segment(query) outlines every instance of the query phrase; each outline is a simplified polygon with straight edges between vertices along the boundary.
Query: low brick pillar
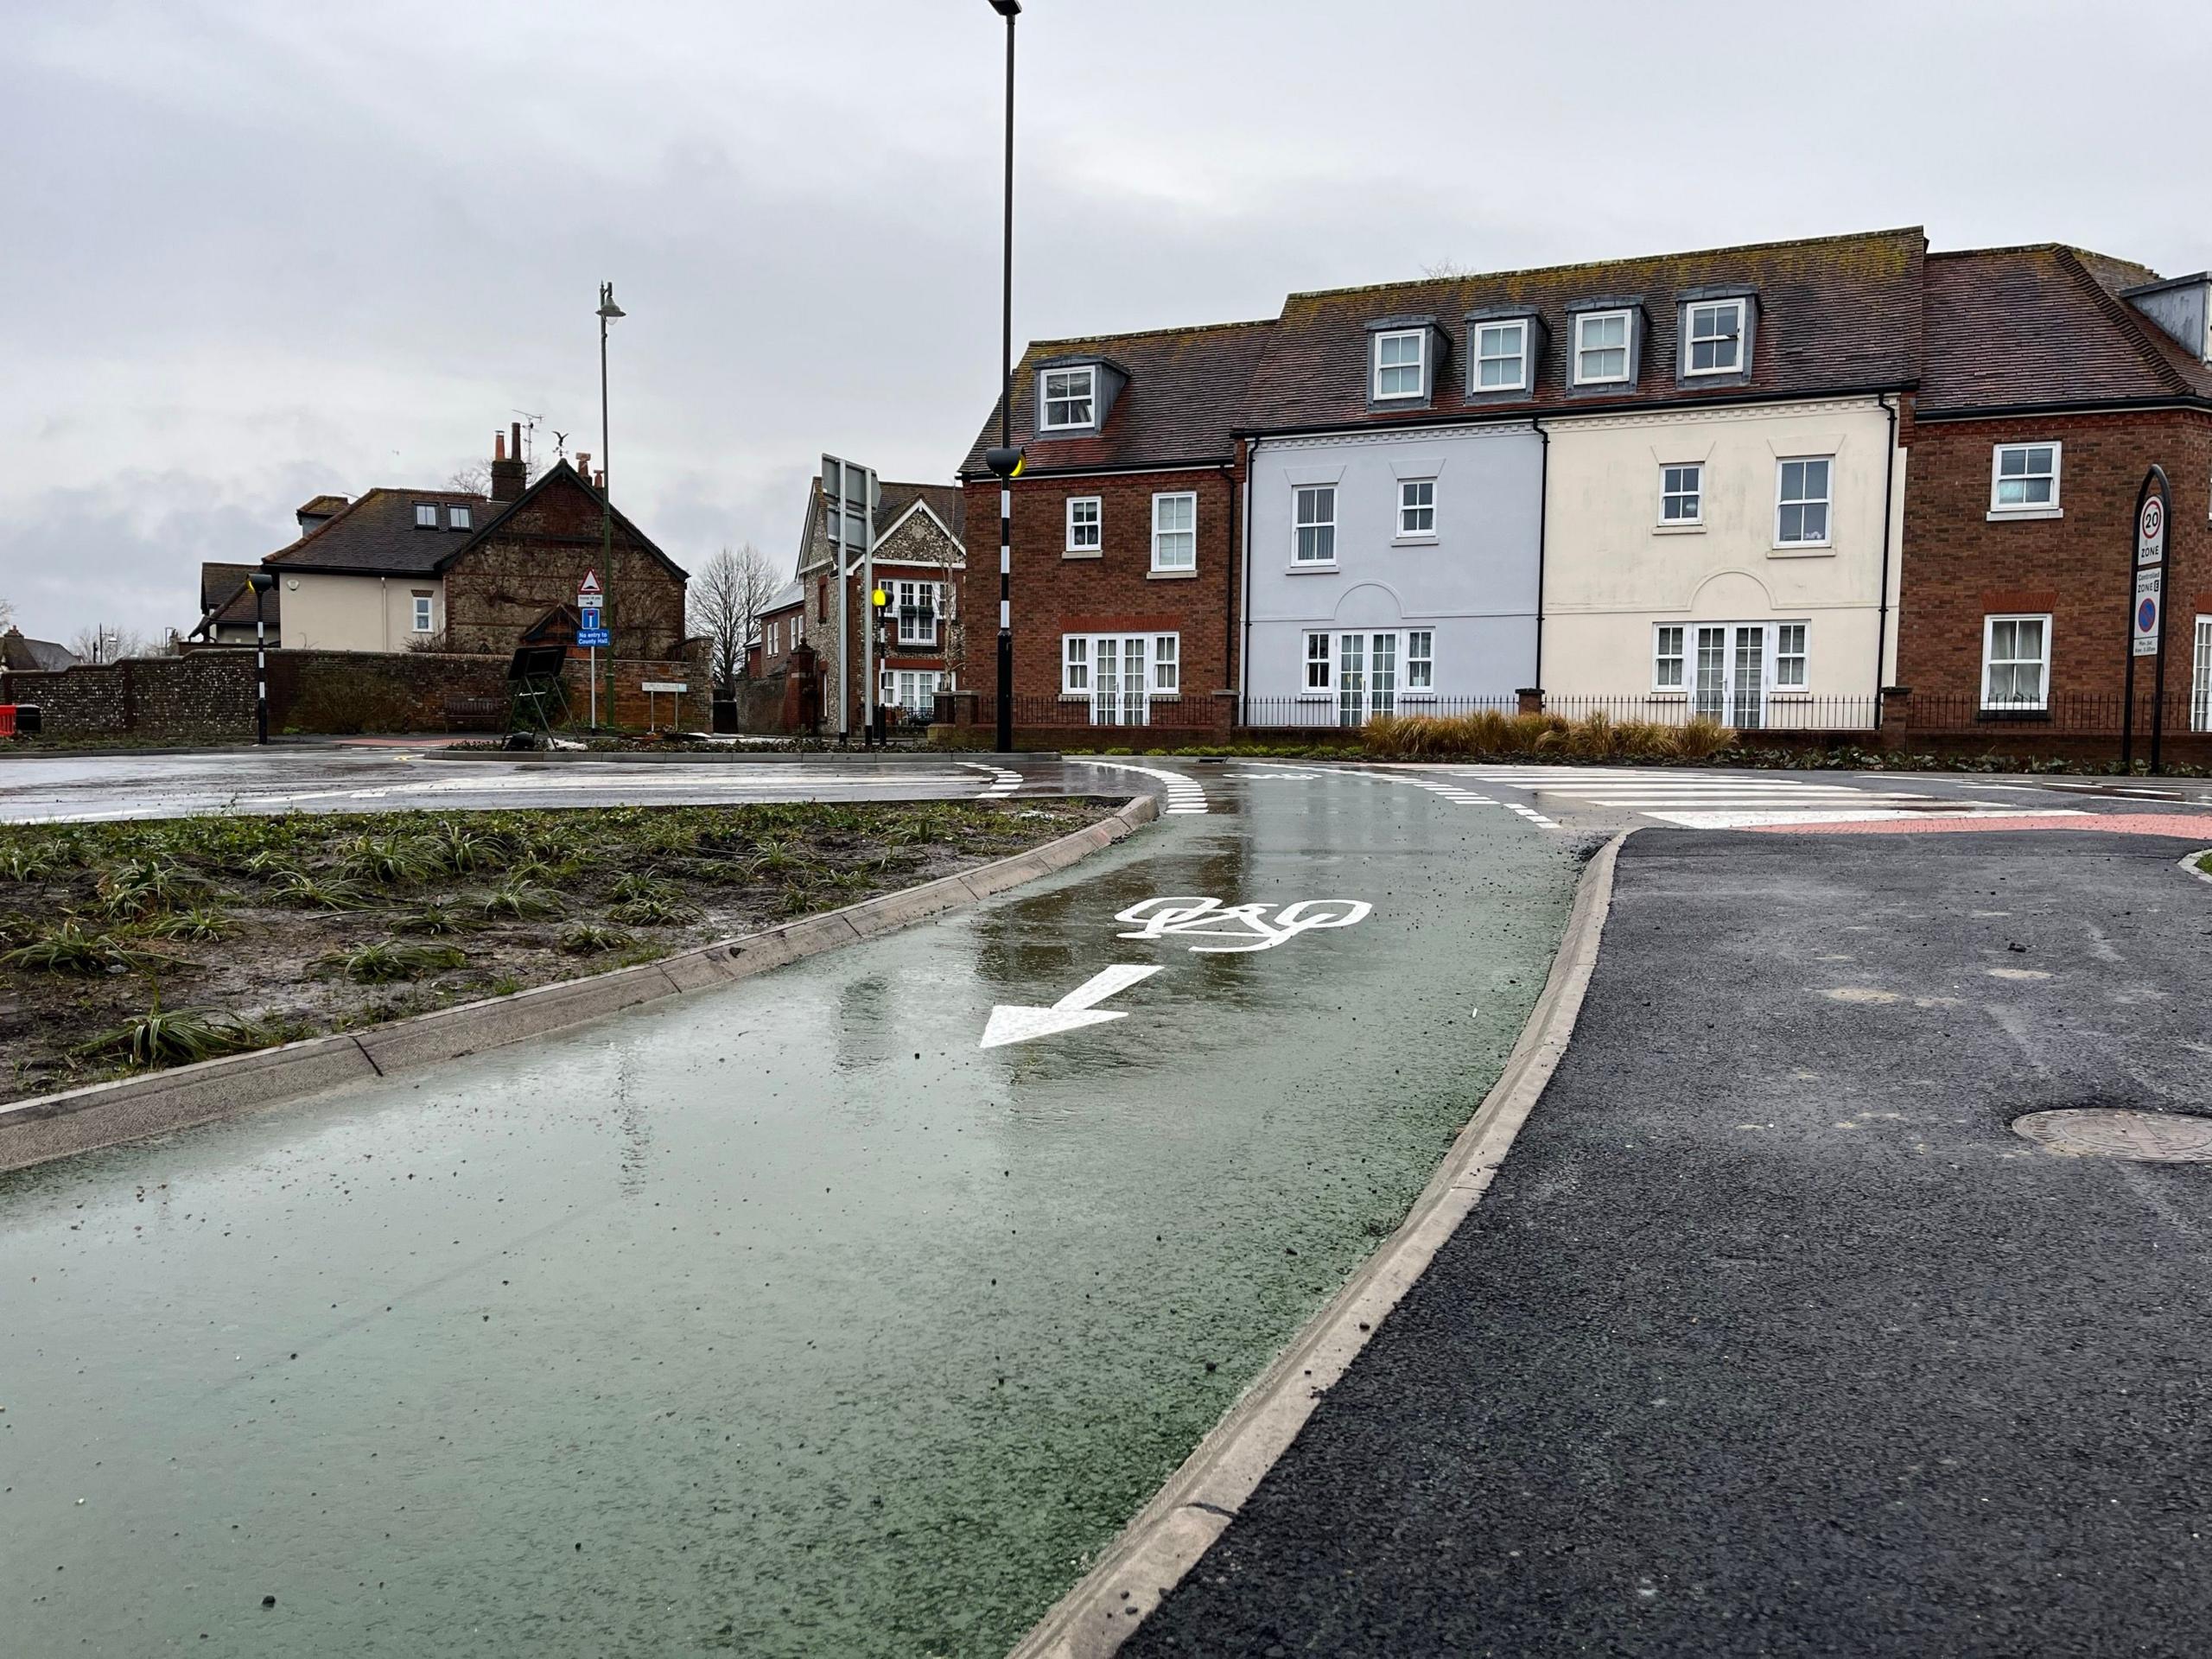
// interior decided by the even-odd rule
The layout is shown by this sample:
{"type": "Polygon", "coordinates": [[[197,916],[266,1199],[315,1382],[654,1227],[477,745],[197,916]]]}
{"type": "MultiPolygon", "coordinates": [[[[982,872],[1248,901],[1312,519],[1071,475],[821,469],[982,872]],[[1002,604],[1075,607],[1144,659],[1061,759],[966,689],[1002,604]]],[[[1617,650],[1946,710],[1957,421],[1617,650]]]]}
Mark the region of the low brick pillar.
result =
{"type": "Polygon", "coordinates": [[[1544,692],[1541,688],[1519,688],[1516,692],[1517,702],[1516,713],[1522,715],[1538,715],[1543,712],[1544,692]]]}

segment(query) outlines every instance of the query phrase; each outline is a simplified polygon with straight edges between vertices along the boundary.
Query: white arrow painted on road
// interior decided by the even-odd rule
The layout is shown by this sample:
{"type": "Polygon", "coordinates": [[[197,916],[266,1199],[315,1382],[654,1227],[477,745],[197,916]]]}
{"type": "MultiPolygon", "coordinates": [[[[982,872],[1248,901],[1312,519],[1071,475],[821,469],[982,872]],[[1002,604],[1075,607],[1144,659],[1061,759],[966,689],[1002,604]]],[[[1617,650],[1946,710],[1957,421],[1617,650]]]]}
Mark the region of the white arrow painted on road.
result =
{"type": "Polygon", "coordinates": [[[1157,965],[1118,964],[1107,968],[1048,1007],[1015,1005],[995,1005],[978,1047],[986,1049],[1018,1043],[1125,1017],[1123,1011],[1099,1011],[1094,1006],[1160,970],[1157,965]]]}

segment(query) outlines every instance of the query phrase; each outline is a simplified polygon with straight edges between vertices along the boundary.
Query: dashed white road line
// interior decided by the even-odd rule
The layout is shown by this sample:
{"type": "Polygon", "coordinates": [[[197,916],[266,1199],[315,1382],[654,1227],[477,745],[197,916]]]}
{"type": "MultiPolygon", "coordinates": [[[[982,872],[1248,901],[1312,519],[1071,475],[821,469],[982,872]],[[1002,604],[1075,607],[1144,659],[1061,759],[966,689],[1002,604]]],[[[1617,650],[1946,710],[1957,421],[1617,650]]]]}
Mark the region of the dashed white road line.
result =
{"type": "Polygon", "coordinates": [[[1086,756],[1070,759],[1071,763],[1139,773],[1166,784],[1167,804],[1164,810],[1166,815],[1205,815],[1210,809],[1202,786],[1188,775],[1149,766],[1086,756]]]}
{"type": "Polygon", "coordinates": [[[991,785],[982,791],[978,798],[1005,798],[1013,795],[1025,779],[1020,772],[981,762],[962,761],[958,765],[991,774],[993,780],[991,785]]]}

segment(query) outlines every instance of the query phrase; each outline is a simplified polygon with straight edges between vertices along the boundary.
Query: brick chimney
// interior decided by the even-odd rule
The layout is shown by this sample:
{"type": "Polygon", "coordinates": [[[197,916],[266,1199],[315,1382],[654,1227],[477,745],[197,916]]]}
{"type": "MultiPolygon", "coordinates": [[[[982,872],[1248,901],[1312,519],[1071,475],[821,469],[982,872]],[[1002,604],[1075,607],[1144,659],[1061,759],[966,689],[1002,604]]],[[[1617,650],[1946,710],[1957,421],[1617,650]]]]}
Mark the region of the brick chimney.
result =
{"type": "Polygon", "coordinates": [[[493,455],[490,467],[490,498],[496,502],[509,502],[519,499],[526,485],[526,468],[522,454],[522,436],[519,421],[512,424],[511,435],[495,433],[493,455]]]}

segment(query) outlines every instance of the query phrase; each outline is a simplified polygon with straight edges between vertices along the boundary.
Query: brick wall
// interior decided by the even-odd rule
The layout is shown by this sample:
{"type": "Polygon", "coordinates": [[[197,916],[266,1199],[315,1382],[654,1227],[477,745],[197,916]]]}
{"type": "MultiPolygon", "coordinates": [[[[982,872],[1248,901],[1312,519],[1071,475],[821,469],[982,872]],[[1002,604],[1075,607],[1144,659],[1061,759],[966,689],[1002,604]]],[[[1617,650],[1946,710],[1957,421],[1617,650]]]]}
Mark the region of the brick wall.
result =
{"type": "MultiPolygon", "coordinates": [[[[2212,611],[2212,417],[2183,410],[1915,424],[1905,506],[1896,683],[1911,688],[1915,701],[1978,702],[1981,683],[1984,616],[2005,611],[2050,613],[2052,699],[2120,697],[2126,667],[2136,495],[2149,465],[2158,462],[2168,473],[2172,511],[2166,569],[2168,708],[2185,700],[2190,677],[2194,618],[2212,611]],[[1993,445],[2050,441],[2061,443],[2060,503],[2063,518],[1989,523],[1993,445]]],[[[2148,698],[2148,675],[2139,675],[2139,696],[2148,698]]]]}
{"type": "Polygon", "coordinates": [[[194,741],[253,734],[256,687],[251,653],[234,664],[225,653],[198,652],[180,658],[131,658],[104,665],[81,664],[57,672],[0,672],[0,702],[35,703],[41,708],[46,733],[58,735],[120,735],[135,734],[194,741]]]}
{"type": "MultiPolygon", "coordinates": [[[[1071,632],[1177,632],[1180,638],[1182,702],[1205,713],[1192,724],[1211,726],[1212,693],[1233,689],[1238,563],[1237,473],[1224,468],[1101,476],[1039,476],[1014,481],[1012,615],[1015,658],[1014,693],[1024,706],[1059,697],[1062,635],[1071,632]],[[1193,492],[1198,499],[1196,575],[1166,578],[1151,571],[1153,496],[1169,492],[1193,492]],[[1102,549],[1096,557],[1065,557],[1067,499],[1090,496],[1102,499],[1102,549]]],[[[995,479],[967,485],[968,561],[963,601],[968,631],[966,688],[977,690],[987,722],[995,697],[999,502],[995,479]]]]}
{"type": "MultiPolygon", "coordinates": [[[[0,702],[35,702],[41,708],[45,732],[60,737],[134,735],[155,741],[251,741],[256,732],[255,658],[250,650],[200,649],[175,658],[144,658],[48,673],[0,673],[0,702]]],[[[335,734],[434,732],[471,728],[481,721],[455,721],[449,707],[459,699],[498,699],[502,706],[495,723],[504,726],[508,655],[291,651],[269,653],[271,733],[335,734]]],[[[685,683],[692,689],[680,698],[662,693],[655,699],[659,726],[709,730],[712,711],[702,642],[693,641],[686,656],[639,661],[601,658],[601,723],[643,729],[649,715],[645,681],[685,683]]],[[[584,721],[589,696],[585,658],[571,657],[564,673],[575,721],[584,721]]]]}
{"type": "Polygon", "coordinates": [[[557,469],[493,534],[454,563],[446,572],[447,644],[454,652],[510,653],[521,641],[521,635],[555,607],[575,604],[579,583],[588,571],[596,569],[604,589],[613,652],[620,658],[645,662],[683,656],[685,580],[647,550],[642,541],[617,518],[613,527],[612,556],[602,556],[601,502],[569,473],[557,469]]]}

